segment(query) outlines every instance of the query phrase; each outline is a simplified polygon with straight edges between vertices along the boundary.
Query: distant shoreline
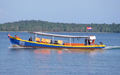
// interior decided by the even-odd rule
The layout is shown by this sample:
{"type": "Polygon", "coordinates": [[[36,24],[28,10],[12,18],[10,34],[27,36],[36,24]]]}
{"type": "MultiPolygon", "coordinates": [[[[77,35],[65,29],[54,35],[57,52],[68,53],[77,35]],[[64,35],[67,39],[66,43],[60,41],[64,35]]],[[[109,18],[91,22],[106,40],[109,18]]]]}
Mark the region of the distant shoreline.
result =
{"type": "Polygon", "coordinates": [[[7,32],[22,32],[33,31],[37,31],[50,32],[48,31],[53,32],[63,32],[61,33],[67,32],[74,33],[72,32],[78,33],[82,33],[80,32],[85,33],[90,33],[88,32],[93,33],[120,33],[120,24],[114,24],[116,23],[108,24],[103,23],[105,24],[93,24],[95,23],[88,24],[84,24],[80,23],[82,24],[70,23],[59,23],[49,22],[38,20],[40,21],[34,20],[28,20],[26,21],[21,21],[8,23],[2,24],[0,24],[0,31],[7,32]],[[92,29],[92,31],[87,31],[87,26],[90,26],[92,29]]]}
{"type": "MultiPolygon", "coordinates": [[[[51,32],[51,33],[112,33],[112,32],[51,32]]],[[[0,31],[0,32],[29,32],[29,31],[0,31]]],[[[33,32],[38,32],[38,31],[33,31],[33,32]]],[[[44,31],[43,33],[45,33],[44,31]]],[[[46,32],[48,32],[46,31],[46,32]]],[[[114,33],[114,32],[113,33],[114,33]]]]}

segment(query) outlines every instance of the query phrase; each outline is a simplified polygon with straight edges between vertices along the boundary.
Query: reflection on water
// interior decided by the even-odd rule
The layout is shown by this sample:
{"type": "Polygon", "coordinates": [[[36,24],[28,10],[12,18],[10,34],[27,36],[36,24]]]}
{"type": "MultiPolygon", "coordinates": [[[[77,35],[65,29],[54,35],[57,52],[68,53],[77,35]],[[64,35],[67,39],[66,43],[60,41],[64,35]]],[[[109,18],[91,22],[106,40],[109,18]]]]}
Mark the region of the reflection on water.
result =
{"type": "Polygon", "coordinates": [[[41,48],[36,49],[34,48],[26,49],[12,48],[11,51],[17,52],[17,53],[25,50],[26,51],[30,50],[28,51],[30,52],[34,52],[36,54],[40,54],[49,55],[53,52],[54,52],[58,54],[69,53],[86,53],[92,55],[97,54],[99,52],[104,52],[106,51],[102,49],[98,50],[100,49],[96,50],[88,50],[82,49],[84,50],[79,50],[73,49],[75,50],[69,49],[71,50],[67,49],[68,50],[64,49],[55,49],[41,48]]]}
{"type": "Polygon", "coordinates": [[[36,54],[50,54],[50,50],[48,49],[35,49],[34,52],[36,54]]]}
{"type": "MultiPolygon", "coordinates": [[[[29,74],[29,69],[30,70],[32,75],[55,75],[60,74],[60,75],[64,74],[64,75],[68,74],[68,75],[72,73],[72,75],[82,72],[86,72],[87,71],[89,73],[95,73],[94,69],[96,68],[92,66],[97,66],[97,59],[95,59],[95,57],[97,54],[98,53],[102,53],[106,51],[104,50],[69,50],[53,49],[12,49],[8,52],[10,52],[9,58],[12,58],[12,61],[8,63],[15,62],[15,63],[16,64],[12,65],[17,67],[15,68],[19,67],[18,68],[17,70],[21,70],[24,68],[24,71],[26,71],[22,73],[26,74],[29,74]]],[[[16,74],[21,74],[21,73],[17,73],[17,71],[16,72],[16,74]]],[[[9,70],[11,68],[10,66],[9,70]]],[[[11,67],[13,68],[15,67],[11,67]]]]}
{"type": "Polygon", "coordinates": [[[59,54],[62,54],[64,52],[61,50],[57,50],[53,49],[55,50],[51,49],[35,49],[34,52],[36,54],[50,54],[51,52],[55,52],[59,54]]]}
{"type": "Polygon", "coordinates": [[[56,49],[35,49],[34,52],[36,54],[50,54],[51,52],[55,52],[59,54],[68,53],[82,53],[95,54],[98,52],[105,52],[105,50],[100,49],[102,50],[83,50],[85,49],[81,50],[66,50],[62,49],[64,50],[56,49]]]}

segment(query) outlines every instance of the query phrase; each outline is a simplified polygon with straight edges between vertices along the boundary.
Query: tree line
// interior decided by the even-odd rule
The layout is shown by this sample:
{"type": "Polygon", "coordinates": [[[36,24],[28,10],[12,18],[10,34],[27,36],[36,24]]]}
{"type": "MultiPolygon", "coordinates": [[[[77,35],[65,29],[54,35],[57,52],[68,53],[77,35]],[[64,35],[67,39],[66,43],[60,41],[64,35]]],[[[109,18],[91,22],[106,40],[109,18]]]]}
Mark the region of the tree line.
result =
{"type": "Polygon", "coordinates": [[[104,32],[116,33],[120,33],[120,24],[114,24],[116,23],[108,24],[103,23],[105,24],[99,24],[95,23],[94,25],[94,23],[88,24],[84,24],[80,23],[82,24],[70,23],[59,23],[59,22],[57,23],[44,21],[38,20],[24,20],[26,21],[21,20],[23,21],[14,22],[10,22],[2,24],[0,24],[0,31],[33,31],[48,32],[88,32],[87,27],[86,29],[86,27],[89,26],[93,27],[92,28],[92,30],[90,31],[89,32],[104,32]]]}

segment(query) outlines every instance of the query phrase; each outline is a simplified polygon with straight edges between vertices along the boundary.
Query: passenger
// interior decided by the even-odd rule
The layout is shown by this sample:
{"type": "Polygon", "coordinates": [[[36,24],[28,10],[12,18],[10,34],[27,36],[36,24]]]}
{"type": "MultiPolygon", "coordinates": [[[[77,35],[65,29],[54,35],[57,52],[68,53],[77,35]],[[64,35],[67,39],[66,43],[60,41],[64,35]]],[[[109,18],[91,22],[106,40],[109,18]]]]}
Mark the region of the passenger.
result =
{"type": "Polygon", "coordinates": [[[29,39],[29,41],[32,41],[32,35],[29,39]]]}
{"type": "Polygon", "coordinates": [[[90,38],[90,45],[92,45],[92,40],[90,38]]]}
{"type": "Polygon", "coordinates": [[[52,39],[50,43],[51,44],[53,44],[52,39]]]}
{"type": "Polygon", "coordinates": [[[54,44],[58,44],[57,40],[56,42],[55,40],[54,44]]]}
{"type": "Polygon", "coordinates": [[[85,45],[87,45],[87,39],[85,39],[85,45]]]}
{"type": "Polygon", "coordinates": [[[20,38],[16,35],[15,34],[15,38],[20,39],[22,38],[20,38]]]}
{"type": "Polygon", "coordinates": [[[94,42],[95,44],[95,39],[93,39],[92,42],[93,45],[95,45],[94,42]]]}
{"type": "Polygon", "coordinates": [[[88,39],[88,44],[91,45],[92,44],[92,40],[90,39],[88,39]]]}
{"type": "Polygon", "coordinates": [[[90,39],[88,39],[88,45],[90,45],[90,39]]]}
{"type": "Polygon", "coordinates": [[[98,42],[102,45],[104,44],[102,42],[98,42]]]}

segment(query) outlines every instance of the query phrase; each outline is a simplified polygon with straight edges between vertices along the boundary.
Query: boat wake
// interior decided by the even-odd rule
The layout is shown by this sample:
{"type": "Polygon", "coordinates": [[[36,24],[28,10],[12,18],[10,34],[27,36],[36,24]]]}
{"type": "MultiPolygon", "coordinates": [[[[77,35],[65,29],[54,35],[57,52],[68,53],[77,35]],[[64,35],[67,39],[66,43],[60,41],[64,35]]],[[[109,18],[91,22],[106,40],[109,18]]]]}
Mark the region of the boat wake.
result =
{"type": "Polygon", "coordinates": [[[120,49],[120,46],[106,46],[105,49],[120,49]]]}
{"type": "Polygon", "coordinates": [[[67,49],[61,49],[64,50],[69,50],[67,49]]]}
{"type": "Polygon", "coordinates": [[[12,45],[11,43],[10,46],[7,48],[16,49],[20,49],[25,48],[23,49],[27,48],[25,49],[29,48],[33,48],[31,47],[22,47],[17,45],[13,46],[12,45]]]}

